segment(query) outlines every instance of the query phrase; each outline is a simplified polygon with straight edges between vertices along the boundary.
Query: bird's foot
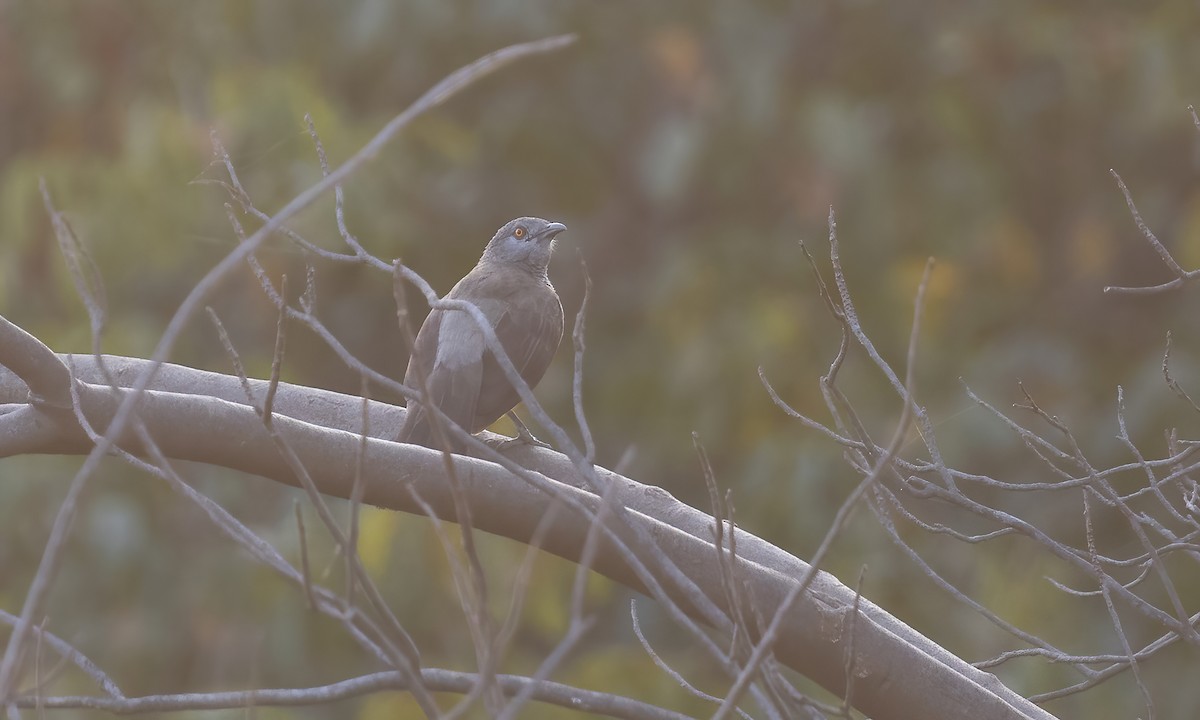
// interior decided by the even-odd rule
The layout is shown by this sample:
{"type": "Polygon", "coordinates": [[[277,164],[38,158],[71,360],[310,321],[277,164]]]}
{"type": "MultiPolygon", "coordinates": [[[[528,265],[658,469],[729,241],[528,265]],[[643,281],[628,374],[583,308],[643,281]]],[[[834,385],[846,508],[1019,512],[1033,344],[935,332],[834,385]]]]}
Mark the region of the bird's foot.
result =
{"type": "Polygon", "coordinates": [[[549,443],[542,441],[533,435],[527,426],[521,425],[518,428],[518,436],[510,441],[514,443],[521,443],[546,449],[554,449],[549,443]]]}
{"type": "Polygon", "coordinates": [[[493,445],[495,449],[501,452],[514,447],[525,446],[531,446],[549,449],[554,449],[551,445],[536,438],[521,419],[510,411],[509,416],[513,421],[518,433],[515,438],[508,438],[498,441],[493,445]]]}

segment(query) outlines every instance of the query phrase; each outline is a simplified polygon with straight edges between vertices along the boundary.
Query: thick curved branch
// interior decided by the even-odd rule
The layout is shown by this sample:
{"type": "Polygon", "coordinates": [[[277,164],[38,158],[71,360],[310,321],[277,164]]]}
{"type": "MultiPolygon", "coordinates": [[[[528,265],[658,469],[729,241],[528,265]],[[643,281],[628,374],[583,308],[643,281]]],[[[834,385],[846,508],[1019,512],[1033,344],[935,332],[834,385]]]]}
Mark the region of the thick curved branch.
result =
{"type": "MultiPolygon", "coordinates": [[[[923,716],[994,718],[1051,717],[985,672],[977,670],[869,602],[861,600],[855,630],[855,706],[877,719],[923,716]]],[[[296,478],[269,440],[259,417],[245,402],[237,378],[164,364],[137,411],[166,456],[220,465],[295,485],[296,478]],[[202,386],[207,395],[191,394],[202,386]]],[[[454,468],[480,530],[528,543],[549,508],[564,497],[585,508],[598,509],[602,500],[584,489],[578,470],[562,455],[535,447],[513,451],[512,458],[548,479],[556,497],[536,489],[498,465],[465,456],[454,457],[454,468]]],[[[327,495],[349,498],[353,490],[355,461],[360,452],[361,398],[280,383],[273,422],[327,495]]],[[[856,594],[827,573],[818,572],[807,594],[785,614],[773,652],[785,664],[840,695],[844,690],[843,657],[856,594]]],[[[616,489],[614,498],[633,511],[627,514],[716,605],[727,605],[720,574],[714,571],[713,519],[658,489],[604,470],[598,470],[616,489]]],[[[364,503],[424,515],[413,491],[440,517],[453,522],[457,512],[440,452],[371,437],[362,460],[364,503]]],[[[809,565],[759,538],[737,530],[739,580],[749,586],[755,614],[772,618],[799,578],[809,573],[809,565]]],[[[61,422],[46,422],[45,414],[28,405],[0,417],[0,457],[32,453],[87,454],[93,447],[81,429],[61,422]]],[[[559,512],[540,541],[544,550],[573,561],[581,558],[590,526],[570,512],[559,512]]],[[[82,382],[79,395],[83,412],[97,428],[111,422],[127,390],[114,395],[107,385],[82,382]]],[[[592,561],[595,571],[642,592],[640,580],[608,540],[603,542],[592,561]]],[[[383,435],[400,420],[404,409],[372,402],[372,433],[383,435]]],[[[110,358],[118,384],[135,381],[147,361],[110,358]]],[[[0,373],[0,402],[22,402],[24,386],[15,375],[0,373]]],[[[75,376],[81,381],[101,379],[92,357],[73,357],[75,376]]],[[[120,443],[136,452],[138,443],[126,434],[120,443]]],[[[679,597],[682,608],[696,614],[686,598],[679,597]]],[[[8,343],[0,336],[0,365],[8,343]]]]}

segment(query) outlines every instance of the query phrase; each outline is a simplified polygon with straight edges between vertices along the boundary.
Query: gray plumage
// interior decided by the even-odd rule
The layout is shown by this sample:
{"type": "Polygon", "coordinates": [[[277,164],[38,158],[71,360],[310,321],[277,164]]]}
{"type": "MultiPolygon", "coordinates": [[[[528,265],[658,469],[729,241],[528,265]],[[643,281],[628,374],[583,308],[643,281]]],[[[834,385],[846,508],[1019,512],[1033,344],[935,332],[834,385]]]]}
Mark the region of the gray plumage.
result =
{"type": "MultiPolygon", "coordinates": [[[[446,298],[472,302],[486,317],[516,370],[531,388],[539,382],[558,349],[563,334],[564,320],[561,303],[548,277],[547,269],[556,236],[567,228],[562,224],[525,216],[506,223],[489,242],[476,266],[454,286],[446,298]]],[[[433,309],[418,332],[403,384],[419,392],[423,373],[431,402],[457,424],[473,434],[483,430],[514,407],[521,400],[491,351],[474,318],[464,311],[433,309]]],[[[419,402],[411,400],[397,439],[401,442],[437,447],[429,415],[419,402]]]]}

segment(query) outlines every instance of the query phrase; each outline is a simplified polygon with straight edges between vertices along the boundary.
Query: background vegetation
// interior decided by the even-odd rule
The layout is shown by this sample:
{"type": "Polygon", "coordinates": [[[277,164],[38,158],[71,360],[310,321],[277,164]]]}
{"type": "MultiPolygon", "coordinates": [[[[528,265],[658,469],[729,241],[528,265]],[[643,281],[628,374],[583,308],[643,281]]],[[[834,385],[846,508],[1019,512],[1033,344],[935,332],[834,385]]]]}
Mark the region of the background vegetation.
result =
{"type": "MultiPolygon", "coordinates": [[[[106,352],[145,356],[186,291],[234,242],[214,179],[210,132],[219,133],[259,207],[273,210],[320,176],[302,116],[309,112],[336,163],[444,73],[506,43],[574,31],[576,46],[489,79],[420,121],[346,188],[349,227],[377,256],[402,258],[443,292],[471,266],[494,229],[515,215],[537,214],[569,225],[551,273],[571,313],[583,287],[576,249],[586,258],[595,284],[584,393],[601,461],[703,508],[707,501],[689,435],[699,432],[746,528],[805,558],[855,479],[833,445],[793,423],[771,403],[756,377],[760,364],[789,403],[814,414],[821,406],[817,380],[837,349],[837,330],[820,301],[796,241],[824,253],[828,207],[837,209],[844,263],[869,333],[901,365],[915,289],[927,255],[938,258],[920,350],[917,397],[930,408],[952,463],[1018,474],[1020,442],[968,402],[956,377],[1001,406],[1018,400],[1021,379],[1047,410],[1066,419],[1099,464],[1127,457],[1115,441],[1116,385],[1124,386],[1133,439],[1160,450],[1165,426],[1196,427],[1160,380],[1162,339],[1173,328],[1175,373],[1186,388],[1200,387],[1194,295],[1111,297],[1101,287],[1168,280],[1159,260],[1141,241],[1107,169],[1119,169],[1145,217],[1186,267],[1200,266],[1200,145],[1185,106],[1200,101],[1200,7],[1186,0],[1098,8],[1084,3],[663,2],[642,4],[557,1],[82,3],[57,1],[0,5],[0,312],[61,352],[88,350],[88,323],[64,270],[37,188],[44,178],[96,259],[109,293],[106,352]]],[[[366,665],[337,628],[309,617],[301,596],[239,557],[167,489],[116,464],[92,493],[57,585],[49,627],[105,661],[129,693],[284,685],[332,681],[366,665]]],[[[364,516],[363,556],[432,661],[448,667],[472,657],[440,549],[425,520],[375,511],[364,516]]],[[[865,563],[865,595],[967,659],[989,657],[1012,644],[921,579],[862,514],[827,567],[851,584],[865,563]]],[[[948,554],[912,536],[954,581],[1010,621],[1115,651],[1103,606],[1060,605],[1016,542],[989,552],[948,554]]],[[[6,460],[0,487],[0,608],[19,608],[74,459],[6,460]]],[[[406,365],[386,279],[365,268],[318,267],[320,314],[364,360],[399,379],[406,365]]],[[[695,711],[632,641],[626,593],[597,581],[594,602],[612,616],[559,679],[695,711]]],[[[196,483],[283,548],[295,548],[290,489],[197,466],[196,483]]],[[[542,559],[511,671],[531,670],[561,633],[571,575],[560,561],[542,559]]],[[[215,308],[260,376],[269,362],[274,313],[249,274],[228,285],[215,308]]],[[[359,382],[313,339],[293,336],[284,379],[356,393],[359,382]]],[[[1087,696],[1049,707],[1063,714],[1133,716],[1140,702],[1124,677],[1087,696]]],[[[851,365],[855,399],[883,432],[900,412],[867,368],[851,365]]],[[[209,369],[228,370],[210,326],[198,323],[173,360],[209,369]]],[[[570,418],[569,355],[564,352],[537,391],[557,418],[570,418]]],[[[693,677],[716,671],[693,663],[645,602],[643,620],[658,648],[693,677]]],[[[306,236],[336,243],[331,198],[296,223],[306,236]]],[[[408,705],[402,695],[346,703],[341,711],[370,719],[408,705]]],[[[1200,707],[1194,687],[1177,686],[1162,717],[1193,717],[1200,707]]],[[[522,549],[498,540],[486,548],[499,583],[522,549]]],[[[1018,665],[1000,674],[1022,692],[1041,689],[1042,669],[1018,665]]],[[[297,254],[280,243],[263,256],[275,269],[303,267],[297,254]]]]}

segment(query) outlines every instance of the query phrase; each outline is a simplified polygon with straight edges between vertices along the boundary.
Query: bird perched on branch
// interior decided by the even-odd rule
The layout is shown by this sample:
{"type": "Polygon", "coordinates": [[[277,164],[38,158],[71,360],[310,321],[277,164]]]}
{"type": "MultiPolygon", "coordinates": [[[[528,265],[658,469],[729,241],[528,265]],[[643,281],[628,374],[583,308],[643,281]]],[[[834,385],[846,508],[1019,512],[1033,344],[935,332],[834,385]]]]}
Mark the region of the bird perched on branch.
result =
{"type": "MultiPolygon", "coordinates": [[[[563,224],[529,216],[510,221],[496,232],[475,267],[454,286],[445,299],[470,302],[482,312],[521,378],[532,388],[539,382],[560,345],[565,320],[559,298],[549,280],[547,270],[556,236],[566,229],[563,224]]],[[[426,400],[471,434],[479,432],[509,412],[525,441],[540,444],[511,411],[521,399],[491,350],[475,318],[467,311],[434,308],[420,327],[403,383],[419,393],[427,392],[426,400]]],[[[421,402],[410,401],[397,440],[440,449],[430,415],[421,402]]],[[[451,441],[451,451],[460,445],[451,441]]]]}

